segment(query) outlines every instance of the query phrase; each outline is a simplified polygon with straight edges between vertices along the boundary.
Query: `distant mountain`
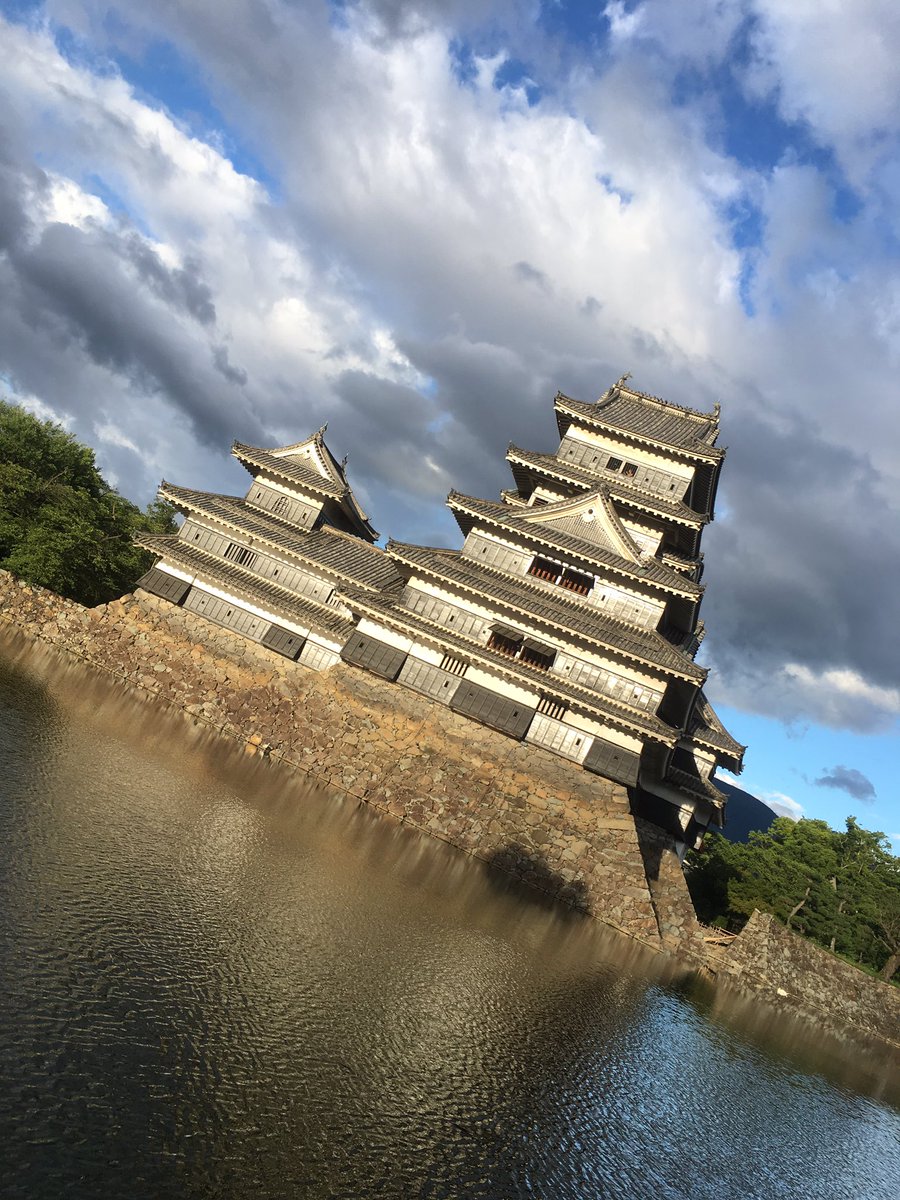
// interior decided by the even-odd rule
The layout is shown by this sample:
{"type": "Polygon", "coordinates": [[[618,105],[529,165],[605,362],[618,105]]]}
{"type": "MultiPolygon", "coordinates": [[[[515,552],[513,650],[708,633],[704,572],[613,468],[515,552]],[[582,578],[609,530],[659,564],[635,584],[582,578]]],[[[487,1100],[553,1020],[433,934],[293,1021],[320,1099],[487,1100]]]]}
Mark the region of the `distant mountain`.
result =
{"type": "Polygon", "coordinates": [[[725,828],[720,832],[730,841],[743,843],[748,842],[751,831],[766,831],[778,815],[764,803],[745,790],[720,778],[715,779],[716,786],[727,796],[725,828]]]}

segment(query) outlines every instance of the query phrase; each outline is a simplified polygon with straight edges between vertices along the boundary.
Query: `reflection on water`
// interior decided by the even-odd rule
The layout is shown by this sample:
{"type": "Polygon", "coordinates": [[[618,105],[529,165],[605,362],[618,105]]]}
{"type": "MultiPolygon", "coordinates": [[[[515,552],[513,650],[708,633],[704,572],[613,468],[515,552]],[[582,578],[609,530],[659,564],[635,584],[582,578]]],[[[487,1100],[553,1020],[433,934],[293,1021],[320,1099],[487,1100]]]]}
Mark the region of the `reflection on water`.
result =
{"type": "Polygon", "coordinates": [[[351,804],[323,796],[266,761],[251,759],[177,717],[48,655],[25,652],[7,639],[0,674],[0,981],[2,1192],[3,1197],[205,1197],[573,1198],[896,1197],[900,1168],[900,1097],[890,1063],[808,1038],[689,980],[667,978],[647,952],[572,914],[552,909],[463,856],[351,804]]]}

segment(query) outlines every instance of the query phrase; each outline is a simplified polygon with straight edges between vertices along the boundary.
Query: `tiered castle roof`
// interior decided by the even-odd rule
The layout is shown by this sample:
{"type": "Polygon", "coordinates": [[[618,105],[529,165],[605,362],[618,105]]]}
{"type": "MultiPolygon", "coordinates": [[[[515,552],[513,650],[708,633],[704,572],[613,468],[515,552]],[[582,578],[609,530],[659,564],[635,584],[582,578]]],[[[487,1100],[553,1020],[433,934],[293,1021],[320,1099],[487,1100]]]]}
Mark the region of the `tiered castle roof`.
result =
{"type": "Polygon", "coordinates": [[[447,501],[466,540],[460,551],[390,541],[385,551],[373,544],[377,535],[324,439],[324,427],[305,441],[269,449],[235,443],[232,452],[254,478],[245,497],[205,493],[163,482],[159,492],[186,516],[178,537],[142,537],[139,542],[160,557],[142,585],[317,670],[344,658],[468,715],[630,786],[635,810],[672,829],[686,844],[720,815],[724,798],[713,782],[717,762],[739,771],[743,749],[725,730],[702,691],[707,672],[693,660],[703,635],[700,538],[712,512],[724,450],[717,446],[719,409],[707,414],[630,389],[623,378],[592,405],[558,394],[554,403],[561,441],[555,454],[508,447],[507,456],[516,486],[496,502],[451,491],[447,501]]]}

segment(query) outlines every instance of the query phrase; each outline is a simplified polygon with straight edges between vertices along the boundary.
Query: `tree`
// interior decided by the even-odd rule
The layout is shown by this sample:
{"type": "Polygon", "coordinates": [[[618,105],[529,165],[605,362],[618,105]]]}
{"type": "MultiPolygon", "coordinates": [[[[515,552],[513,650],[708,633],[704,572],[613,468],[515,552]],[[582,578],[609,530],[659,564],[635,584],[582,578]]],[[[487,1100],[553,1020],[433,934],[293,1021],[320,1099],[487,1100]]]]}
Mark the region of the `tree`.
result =
{"type": "Polygon", "coordinates": [[[863,829],[853,817],[849,817],[844,831],[833,831],[824,821],[776,819],[767,832],[752,834],[747,844],[730,843],[718,835],[709,835],[700,851],[690,852],[686,861],[688,885],[701,920],[737,928],[754,909],[770,912],[792,928],[824,946],[891,979],[900,967],[900,861],[891,852],[883,834],[863,829]]]}
{"type": "Polygon", "coordinates": [[[109,486],[97,469],[93,452],[54,422],[42,422],[17,406],[0,400],[0,566],[27,582],[43,586],[89,606],[105,602],[129,590],[152,562],[152,556],[133,545],[133,535],[140,531],[168,533],[176,530],[172,507],[156,500],[143,511],[109,486]]]}

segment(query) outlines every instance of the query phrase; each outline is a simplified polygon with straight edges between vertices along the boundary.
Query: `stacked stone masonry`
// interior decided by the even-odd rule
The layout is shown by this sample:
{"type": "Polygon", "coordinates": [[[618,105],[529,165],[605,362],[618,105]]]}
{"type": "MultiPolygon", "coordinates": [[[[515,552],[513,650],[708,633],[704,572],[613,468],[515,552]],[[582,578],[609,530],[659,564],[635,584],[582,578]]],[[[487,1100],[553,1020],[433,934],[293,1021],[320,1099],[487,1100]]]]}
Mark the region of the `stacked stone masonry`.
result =
{"type": "Polygon", "coordinates": [[[307,775],[494,865],[651,945],[660,946],[659,929],[626,790],[616,783],[587,775],[565,760],[476,724],[437,703],[342,663],[324,672],[306,670],[257,644],[212,625],[198,616],[141,592],[90,610],[0,573],[0,615],[27,634],[71,653],[232,736],[302,769],[307,775]]]}
{"type": "Polygon", "coordinates": [[[900,989],[867,976],[782,927],[766,914],[756,914],[727,951],[710,950],[695,916],[672,838],[655,826],[631,816],[625,788],[585,773],[553,755],[477,725],[442,706],[342,663],[324,672],[308,671],[257,644],[142,592],[90,610],[0,572],[0,623],[106,672],[244,743],[251,751],[271,754],[327,785],[497,867],[653,947],[679,954],[691,968],[704,967],[781,1007],[840,1034],[854,1033],[900,1045],[900,989]]]}
{"type": "Polygon", "coordinates": [[[815,1013],[818,1024],[839,1036],[856,1030],[900,1047],[900,987],[872,977],[784,927],[771,914],[755,911],[724,957],[722,963],[723,972],[749,984],[771,1004],[801,1013],[815,1013]]]}

